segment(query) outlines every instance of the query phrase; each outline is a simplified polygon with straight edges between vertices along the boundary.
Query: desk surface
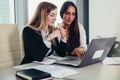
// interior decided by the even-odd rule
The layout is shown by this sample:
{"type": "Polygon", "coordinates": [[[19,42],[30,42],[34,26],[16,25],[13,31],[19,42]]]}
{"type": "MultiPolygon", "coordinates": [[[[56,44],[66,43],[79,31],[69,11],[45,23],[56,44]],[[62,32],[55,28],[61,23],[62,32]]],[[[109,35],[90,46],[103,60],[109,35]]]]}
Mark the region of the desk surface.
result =
{"type": "MultiPolygon", "coordinates": [[[[64,67],[70,68],[74,70],[79,71],[79,74],[77,74],[67,77],[67,79],[59,79],[62,80],[120,80],[120,75],[119,77],[120,71],[120,65],[103,65],[102,63],[99,63],[91,65],[85,67],[79,68],[70,67],[66,66],[61,66],[64,67]]],[[[22,69],[32,66],[39,65],[36,63],[29,63],[31,64],[21,65],[16,67],[19,67],[19,69],[17,68],[8,68],[0,70],[0,80],[21,80],[21,79],[15,76],[15,72],[20,69],[22,69]]],[[[58,66],[60,66],[59,64],[58,66]]]]}

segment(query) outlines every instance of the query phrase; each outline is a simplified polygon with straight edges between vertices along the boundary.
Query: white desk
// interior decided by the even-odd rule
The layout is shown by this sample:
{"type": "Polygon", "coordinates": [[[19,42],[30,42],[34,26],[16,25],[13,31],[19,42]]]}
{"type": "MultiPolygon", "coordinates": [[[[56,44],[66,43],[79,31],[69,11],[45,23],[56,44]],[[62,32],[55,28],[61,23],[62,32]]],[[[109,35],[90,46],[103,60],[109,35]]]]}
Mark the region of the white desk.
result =
{"type": "MultiPolygon", "coordinates": [[[[73,69],[80,72],[81,73],[77,74],[67,77],[68,78],[67,80],[120,80],[120,65],[103,65],[102,63],[99,63],[91,65],[84,67],[81,68],[67,67],[73,69]]],[[[6,69],[0,70],[0,80],[22,80],[20,79],[19,78],[15,76],[15,72],[19,69],[13,68],[8,68],[6,69]]],[[[37,65],[39,64],[33,63],[29,63],[31,64],[21,65],[16,67],[20,67],[18,68],[21,69],[32,66],[37,65]]],[[[60,79],[62,80],[66,80],[67,79],[60,79]]],[[[65,67],[67,66],[62,66],[65,67]]],[[[60,66],[59,64],[58,66],[60,66]]]]}

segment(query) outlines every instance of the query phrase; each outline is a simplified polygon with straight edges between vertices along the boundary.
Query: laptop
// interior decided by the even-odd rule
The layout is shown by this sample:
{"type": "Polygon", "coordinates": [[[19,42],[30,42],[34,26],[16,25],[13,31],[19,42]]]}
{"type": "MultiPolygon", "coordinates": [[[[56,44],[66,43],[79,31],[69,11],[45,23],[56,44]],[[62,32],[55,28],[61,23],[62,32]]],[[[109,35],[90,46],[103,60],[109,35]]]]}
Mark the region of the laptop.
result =
{"type": "Polygon", "coordinates": [[[82,61],[79,57],[71,56],[67,56],[66,59],[56,61],[55,63],[57,64],[71,66],[77,67],[81,67],[85,66],[99,62],[100,62],[105,59],[105,58],[109,52],[112,46],[115,41],[116,37],[111,37],[107,38],[101,38],[93,39],[88,47],[88,49],[85,54],[83,58],[82,57],[82,61]]]}

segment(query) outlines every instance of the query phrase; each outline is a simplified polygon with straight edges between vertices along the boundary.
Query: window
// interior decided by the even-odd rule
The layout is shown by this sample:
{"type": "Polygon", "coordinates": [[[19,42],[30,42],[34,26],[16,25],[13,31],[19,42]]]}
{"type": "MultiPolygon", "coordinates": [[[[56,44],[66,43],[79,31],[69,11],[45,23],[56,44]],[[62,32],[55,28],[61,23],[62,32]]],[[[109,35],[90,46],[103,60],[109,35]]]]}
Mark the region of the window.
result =
{"type": "Polygon", "coordinates": [[[14,0],[0,0],[0,24],[4,24],[15,23],[14,18],[14,0]]]}

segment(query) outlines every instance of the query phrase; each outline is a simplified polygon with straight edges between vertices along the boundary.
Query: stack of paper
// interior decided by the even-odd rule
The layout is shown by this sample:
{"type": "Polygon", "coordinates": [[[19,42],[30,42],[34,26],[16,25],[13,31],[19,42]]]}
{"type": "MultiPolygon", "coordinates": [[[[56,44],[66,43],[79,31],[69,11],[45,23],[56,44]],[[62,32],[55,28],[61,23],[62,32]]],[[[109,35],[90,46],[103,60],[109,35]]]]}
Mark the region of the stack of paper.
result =
{"type": "Polygon", "coordinates": [[[103,64],[120,64],[120,57],[106,57],[104,61],[103,60],[103,64]]]}

